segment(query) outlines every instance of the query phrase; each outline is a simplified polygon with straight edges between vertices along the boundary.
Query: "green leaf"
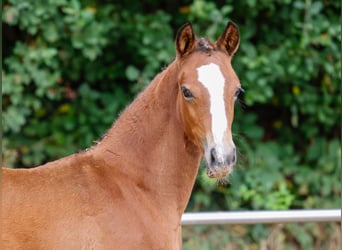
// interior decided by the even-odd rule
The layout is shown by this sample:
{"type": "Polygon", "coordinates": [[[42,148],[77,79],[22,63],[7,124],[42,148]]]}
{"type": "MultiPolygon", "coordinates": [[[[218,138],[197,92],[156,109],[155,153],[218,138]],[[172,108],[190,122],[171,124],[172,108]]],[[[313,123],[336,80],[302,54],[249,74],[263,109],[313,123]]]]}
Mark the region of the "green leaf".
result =
{"type": "Polygon", "coordinates": [[[136,81],[138,78],[140,74],[139,70],[134,66],[133,65],[129,65],[126,69],[126,77],[131,81],[136,81]]]}

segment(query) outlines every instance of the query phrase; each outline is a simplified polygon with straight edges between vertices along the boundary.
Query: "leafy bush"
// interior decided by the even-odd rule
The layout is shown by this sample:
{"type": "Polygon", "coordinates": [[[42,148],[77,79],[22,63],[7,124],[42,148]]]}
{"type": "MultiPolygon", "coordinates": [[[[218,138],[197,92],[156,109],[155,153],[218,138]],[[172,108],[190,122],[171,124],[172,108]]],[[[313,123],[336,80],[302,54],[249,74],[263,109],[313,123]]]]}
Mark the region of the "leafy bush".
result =
{"type": "Polygon", "coordinates": [[[26,2],[13,0],[5,3],[3,20],[6,24],[4,32],[15,33],[12,40],[7,40],[3,74],[3,128],[5,137],[3,145],[4,158],[7,166],[30,167],[71,153],[90,145],[108,129],[116,116],[133,97],[137,90],[148,83],[161,66],[170,60],[173,44],[166,45],[172,38],[172,31],[168,24],[170,17],[161,12],[151,15],[132,15],[126,10],[121,11],[119,6],[108,4],[99,6],[77,1],[52,1],[47,4],[38,1],[26,2]],[[158,38],[162,30],[165,38],[158,38]],[[145,31],[149,26],[149,32],[145,31]]]}
{"type": "MultiPolygon", "coordinates": [[[[239,21],[242,38],[240,49],[233,62],[240,80],[246,91],[240,106],[237,105],[234,126],[235,140],[240,151],[240,163],[230,180],[232,184],[229,189],[222,189],[223,197],[227,199],[222,208],[238,209],[242,206],[249,209],[270,209],[334,207],[340,207],[340,198],[339,177],[341,172],[340,119],[340,105],[341,59],[338,50],[341,39],[341,33],[338,17],[338,4],[317,1],[310,4],[304,4],[300,1],[278,1],[274,3],[249,1],[234,3],[230,1],[221,9],[213,3],[207,4],[202,0],[197,0],[193,4],[189,15],[195,22],[207,27],[208,33],[213,31],[213,37],[217,37],[227,21],[222,16],[229,12],[231,19],[239,21]]],[[[205,184],[199,183],[206,190],[205,184]]]]}
{"type": "MultiPolygon", "coordinates": [[[[237,105],[233,130],[234,138],[239,150],[239,163],[229,180],[227,186],[222,187],[206,177],[202,167],[198,177],[188,210],[228,210],[325,208],[340,207],[341,146],[340,142],[341,100],[341,61],[339,47],[341,43],[340,14],[340,5],[338,1],[237,1],[229,0],[218,3],[204,0],[180,1],[171,4],[153,1],[118,3],[75,0],[34,1],[6,0],[3,6],[3,27],[2,122],[4,135],[2,149],[4,164],[9,167],[30,167],[70,154],[93,144],[111,125],[116,116],[151,79],[161,68],[170,63],[175,55],[173,40],[177,28],[186,21],[192,21],[197,34],[216,40],[230,18],[240,26],[241,38],[240,50],[232,62],[246,92],[237,105]]],[[[316,226],[308,225],[309,231],[295,225],[285,232],[289,241],[294,241],[299,248],[313,244],[317,238],[316,226]],[[299,235],[288,233],[297,230],[299,235]]],[[[260,225],[247,228],[243,237],[258,241],[258,236],[267,234],[267,228],[260,225]]],[[[246,245],[254,241],[246,240],[246,245]]]]}

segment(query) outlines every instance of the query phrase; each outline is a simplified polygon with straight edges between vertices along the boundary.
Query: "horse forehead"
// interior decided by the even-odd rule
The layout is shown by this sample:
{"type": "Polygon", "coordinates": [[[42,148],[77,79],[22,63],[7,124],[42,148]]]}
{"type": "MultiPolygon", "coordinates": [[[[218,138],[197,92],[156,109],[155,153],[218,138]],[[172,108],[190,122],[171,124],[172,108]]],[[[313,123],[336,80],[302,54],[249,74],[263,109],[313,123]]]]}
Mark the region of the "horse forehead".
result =
{"type": "Polygon", "coordinates": [[[225,80],[224,76],[220,68],[217,64],[213,63],[207,63],[209,64],[202,65],[198,67],[197,66],[198,81],[208,89],[211,94],[220,94],[221,91],[223,91],[225,80]]]}

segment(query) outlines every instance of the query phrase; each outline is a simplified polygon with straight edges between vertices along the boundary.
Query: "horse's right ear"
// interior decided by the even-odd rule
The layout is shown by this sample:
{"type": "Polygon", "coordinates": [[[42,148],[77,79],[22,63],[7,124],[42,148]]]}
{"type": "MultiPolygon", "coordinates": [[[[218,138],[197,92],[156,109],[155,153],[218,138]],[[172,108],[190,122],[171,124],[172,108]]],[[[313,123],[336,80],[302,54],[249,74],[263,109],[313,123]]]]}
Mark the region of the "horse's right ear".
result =
{"type": "Polygon", "coordinates": [[[193,31],[191,23],[186,23],[178,30],[176,38],[176,44],[177,56],[179,56],[181,57],[187,54],[193,50],[195,46],[195,35],[193,31]]]}

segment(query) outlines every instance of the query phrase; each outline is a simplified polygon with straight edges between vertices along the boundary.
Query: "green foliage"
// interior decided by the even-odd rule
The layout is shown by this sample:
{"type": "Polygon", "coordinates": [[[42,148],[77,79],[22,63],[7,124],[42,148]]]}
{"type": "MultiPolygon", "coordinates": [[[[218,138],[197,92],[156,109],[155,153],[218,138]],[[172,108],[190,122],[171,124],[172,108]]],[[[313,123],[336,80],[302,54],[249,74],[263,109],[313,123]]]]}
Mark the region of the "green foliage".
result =
{"type": "MultiPolygon", "coordinates": [[[[205,29],[215,37],[219,35],[227,21],[223,16],[228,12],[231,19],[240,21],[241,41],[240,49],[233,62],[243,87],[247,90],[241,101],[241,105],[237,105],[234,125],[235,141],[239,149],[240,162],[230,179],[231,184],[228,190],[219,190],[227,201],[221,208],[238,209],[242,206],[249,209],[282,209],[302,207],[308,208],[329,207],[339,207],[340,188],[339,179],[341,171],[340,120],[341,92],[340,88],[341,76],[341,60],[338,48],[341,41],[341,32],[338,17],[338,4],[327,2],[278,1],[272,4],[268,2],[245,1],[237,3],[229,1],[221,8],[211,2],[207,4],[205,0],[197,0],[191,5],[189,17],[205,29]],[[209,22],[213,15],[218,17],[215,21],[209,22]]],[[[199,186],[206,190],[205,183],[199,182],[199,186]]]]}
{"type": "Polygon", "coordinates": [[[187,226],[183,226],[183,249],[186,250],[198,249],[205,250],[228,249],[247,250],[272,249],[300,250],[298,249],[340,249],[341,243],[341,231],[339,223],[289,223],[291,224],[259,225],[252,226],[234,225],[227,225],[195,226],[191,227],[187,226]]]}
{"type": "Polygon", "coordinates": [[[12,0],[4,4],[3,22],[6,24],[5,29],[9,34],[17,32],[13,38],[6,40],[7,44],[5,51],[3,77],[3,124],[4,136],[3,151],[6,165],[10,167],[30,167],[71,153],[91,145],[109,128],[117,115],[133,97],[135,93],[147,84],[161,67],[172,59],[172,30],[168,24],[170,17],[162,12],[158,12],[152,15],[133,15],[127,10],[120,10],[120,6],[109,4],[98,5],[91,3],[76,1],[52,1],[47,3],[12,0]],[[163,37],[159,38],[162,30],[163,37]],[[18,155],[14,160],[13,155],[18,155]]]}
{"type": "MultiPolygon", "coordinates": [[[[172,4],[153,1],[118,3],[77,0],[70,1],[62,0],[35,1],[9,0],[3,4],[3,39],[2,108],[3,140],[2,149],[4,164],[9,167],[31,167],[72,153],[90,146],[109,128],[117,115],[152,78],[158,72],[174,58],[174,35],[178,27],[186,21],[192,21],[196,33],[214,40],[220,35],[229,19],[239,24],[241,36],[240,48],[232,63],[246,92],[237,103],[233,131],[238,150],[238,165],[224,187],[207,178],[202,166],[197,180],[188,210],[229,210],[327,208],[340,207],[341,139],[340,123],[341,119],[341,63],[340,50],[341,38],[339,1],[301,1],[297,0],[257,1],[224,1],[219,4],[206,0],[182,1],[172,4]]],[[[259,225],[254,227],[233,229],[231,238],[224,238],[224,242],[205,245],[188,239],[186,249],[218,249],[233,239],[241,249],[253,249],[255,242],[260,246],[268,231],[266,227],[259,225]]],[[[318,236],[316,226],[310,225],[304,227],[293,225],[286,228],[282,240],[287,249],[305,248],[314,244],[318,236]],[[290,246],[285,241],[297,242],[290,246]]],[[[206,229],[195,229],[206,239],[212,240],[206,229]]],[[[219,232],[215,237],[223,238],[219,232]]]]}

